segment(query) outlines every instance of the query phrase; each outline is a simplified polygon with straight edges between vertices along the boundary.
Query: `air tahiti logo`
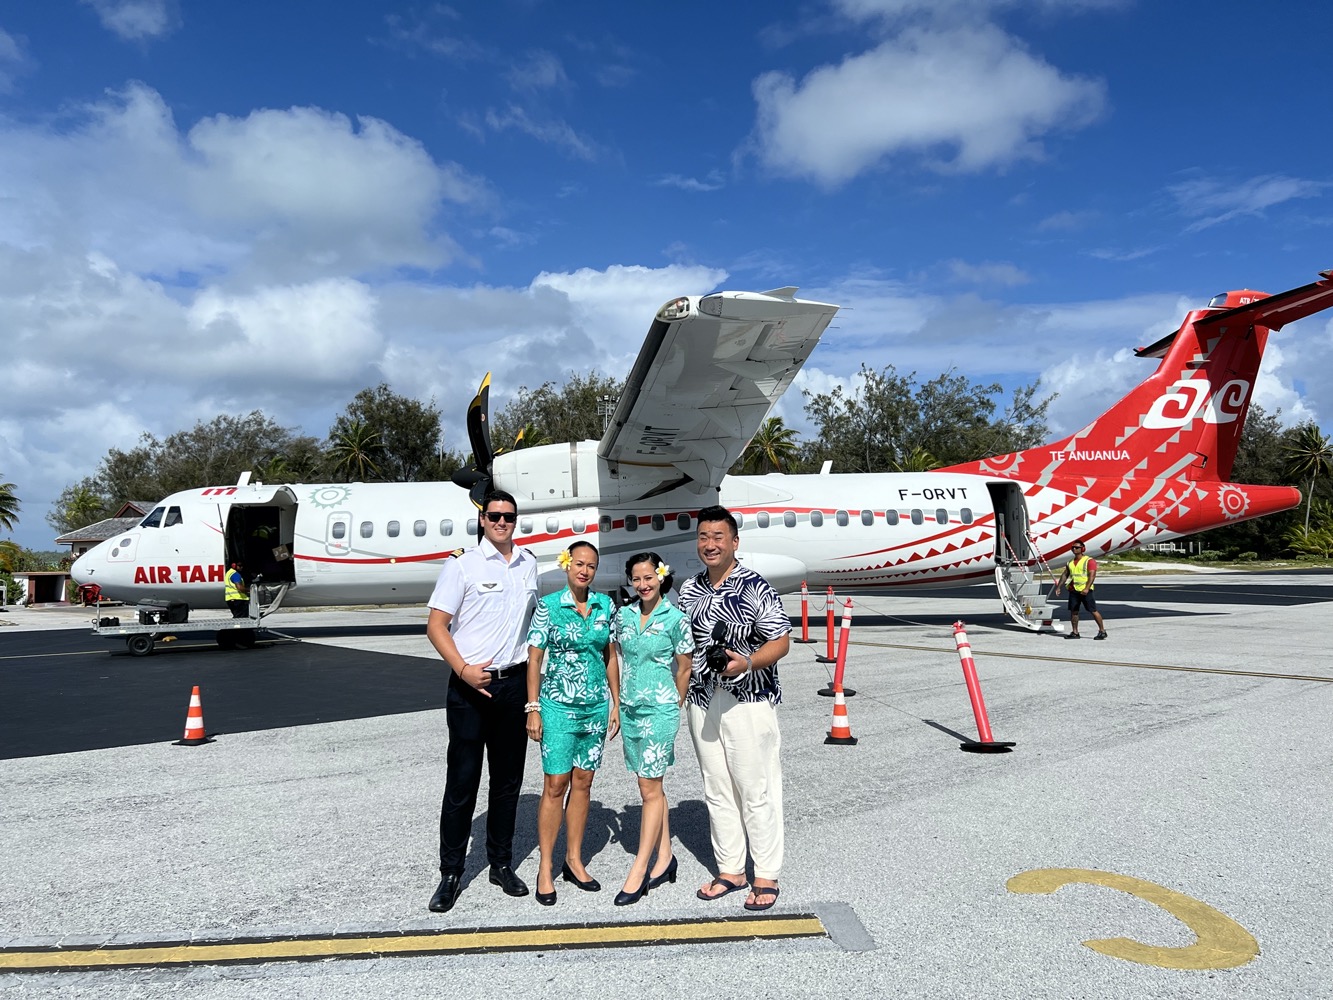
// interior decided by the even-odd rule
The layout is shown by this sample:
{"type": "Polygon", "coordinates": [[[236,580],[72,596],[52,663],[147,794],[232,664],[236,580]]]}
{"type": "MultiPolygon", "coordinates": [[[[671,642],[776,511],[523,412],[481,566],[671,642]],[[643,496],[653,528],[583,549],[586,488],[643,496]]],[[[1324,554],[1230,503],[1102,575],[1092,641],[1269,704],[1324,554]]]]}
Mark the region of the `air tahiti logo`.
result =
{"type": "Polygon", "coordinates": [[[982,459],[979,464],[979,470],[1005,476],[1015,476],[1023,460],[1021,455],[1016,453],[1011,453],[982,459]]]}
{"type": "Polygon", "coordinates": [[[350,495],[350,488],[343,486],[324,486],[310,493],[310,500],[316,507],[325,508],[333,508],[344,504],[350,495]]]}
{"type": "Polygon", "coordinates": [[[1143,419],[1143,427],[1151,429],[1168,429],[1187,426],[1196,416],[1201,416],[1206,424],[1228,424],[1238,420],[1249,394],[1251,382],[1241,379],[1231,379],[1210,396],[1208,379],[1192,378],[1175,381],[1166,393],[1156,399],[1143,419]]]}
{"type": "Polygon", "coordinates": [[[1218,490],[1218,500],[1224,517],[1228,520],[1233,520],[1245,516],[1249,508],[1248,494],[1232,485],[1227,485],[1218,490]]]}

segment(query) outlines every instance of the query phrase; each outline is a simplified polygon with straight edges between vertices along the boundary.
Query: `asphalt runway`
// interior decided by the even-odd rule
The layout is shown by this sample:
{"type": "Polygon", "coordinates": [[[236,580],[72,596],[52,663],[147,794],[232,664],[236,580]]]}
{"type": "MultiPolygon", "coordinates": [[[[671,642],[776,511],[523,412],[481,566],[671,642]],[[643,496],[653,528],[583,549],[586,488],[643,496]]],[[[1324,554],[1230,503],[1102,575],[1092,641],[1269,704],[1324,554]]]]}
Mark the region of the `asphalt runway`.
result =
{"type": "MultiPolygon", "coordinates": [[[[821,601],[809,646],[795,646],[781,667],[787,853],[780,904],[757,924],[734,897],[705,904],[692,891],[713,873],[707,821],[689,735],[681,733],[667,785],[680,879],[627,908],[610,906],[638,837],[638,794],[613,745],[595,783],[584,857],[606,889],[593,895],[561,883],[555,908],[504,896],[486,882],[484,850],[474,841],[459,905],[448,916],[429,915],[445,742],[440,671],[419,608],[282,614],[274,627],[301,640],[230,653],[183,638],[139,659],[82,632],[74,612],[25,612],[0,632],[0,778],[7,792],[0,831],[7,872],[0,889],[0,988],[19,996],[238,998],[419,995],[440,990],[479,997],[607,989],[645,997],[966,996],[1055,998],[1331,996],[1327,844],[1333,836],[1333,783],[1322,752],[1333,702],[1333,666],[1326,661],[1333,573],[1285,573],[1099,579],[1109,642],[1034,636],[1007,625],[989,588],[858,599],[847,667],[852,748],[825,745],[833,702],[814,693],[828,682],[821,601]],[[951,632],[965,619],[995,738],[1017,743],[1009,755],[960,753],[977,731],[951,632]],[[190,686],[198,683],[213,744],[178,748],[190,686]]],[[[539,766],[530,756],[514,842],[520,875],[534,880],[539,766]]],[[[484,785],[473,838],[484,833],[484,785]]]]}

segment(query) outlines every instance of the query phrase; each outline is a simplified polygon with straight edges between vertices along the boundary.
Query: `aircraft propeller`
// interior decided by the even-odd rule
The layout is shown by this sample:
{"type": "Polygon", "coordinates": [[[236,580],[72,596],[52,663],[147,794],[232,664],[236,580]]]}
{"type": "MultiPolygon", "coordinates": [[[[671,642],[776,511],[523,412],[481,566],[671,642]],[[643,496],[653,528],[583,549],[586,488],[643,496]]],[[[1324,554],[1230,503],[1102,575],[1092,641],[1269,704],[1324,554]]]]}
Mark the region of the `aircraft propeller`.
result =
{"type": "Polygon", "coordinates": [[[491,488],[492,466],[494,455],[489,432],[489,392],[491,375],[488,371],[468,408],[466,420],[468,435],[472,450],[472,467],[457,470],[451,477],[453,484],[469,490],[470,499],[480,510],[485,493],[491,488]]]}

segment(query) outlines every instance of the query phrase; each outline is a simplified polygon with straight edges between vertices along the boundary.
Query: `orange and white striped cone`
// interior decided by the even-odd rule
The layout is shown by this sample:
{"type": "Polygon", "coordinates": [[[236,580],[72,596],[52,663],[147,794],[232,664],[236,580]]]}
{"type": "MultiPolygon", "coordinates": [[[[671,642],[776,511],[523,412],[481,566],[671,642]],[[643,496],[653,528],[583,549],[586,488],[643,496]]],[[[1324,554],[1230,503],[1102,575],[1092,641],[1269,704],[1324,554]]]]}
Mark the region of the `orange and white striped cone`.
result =
{"type": "Polygon", "coordinates": [[[825,744],[842,745],[856,745],[858,741],[851,734],[848,715],[844,693],[841,687],[835,687],[832,729],[825,740],[825,744]]]}
{"type": "Polygon", "coordinates": [[[172,745],[195,746],[214,741],[205,734],[199,686],[193,687],[188,709],[185,729],[183,738],[172,745]]]}

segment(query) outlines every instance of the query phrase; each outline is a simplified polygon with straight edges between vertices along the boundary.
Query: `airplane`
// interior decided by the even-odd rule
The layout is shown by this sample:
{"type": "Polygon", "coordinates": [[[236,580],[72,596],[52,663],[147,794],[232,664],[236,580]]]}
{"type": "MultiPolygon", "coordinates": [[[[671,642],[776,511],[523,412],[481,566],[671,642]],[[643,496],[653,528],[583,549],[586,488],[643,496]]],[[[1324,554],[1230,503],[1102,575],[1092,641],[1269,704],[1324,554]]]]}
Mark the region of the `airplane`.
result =
{"type": "Polygon", "coordinates": [[[1028,630],[1061,629],[1038,580],[1067,564],[1075,540],[1100,557],[1296,507],[1302,496],[1294,487],[1237,484],[1228,481],[1269,332],[1333,305],[1333,271],[1322,271],[1318,281],[1273,296],[1247,289],[1225,293],[1186,315],[1177,331],[1135,354],[1159,361],[1154,373],[1089,425],[1048,445],[920,473],[725,475],[814,349],[839,307],[795,297],[795,287],[679,297],[658,309],[603,438],[495,453],[488,426],[489,374],[468,410],[472,463],[449,483],[338,483],[269,485],[248,481],[183,491],[163,499],[140,524],[88,551],[71,568],[77,583],[97,583],[108,600],[180,601],[198,609],[223,606],[223,569],[237,559],[269,589],[270,607],[425,603],[445,560],[477,538],[477,503],[491,485],[517,497],[520,515],[515,540],[536,554],[545,593],[565,584],[555,557],[577,538],[593,541],[602,553],[595,588],[616,591],[625,558],[644,549],[659,551],[680,579],[701,569],[694,544],[697,511],[716,502],[732,510],[740,523],[740,558],[784,592],[832,587],[839,596],[971,584],[993,577],[1007,614],[1028,630]]]}

